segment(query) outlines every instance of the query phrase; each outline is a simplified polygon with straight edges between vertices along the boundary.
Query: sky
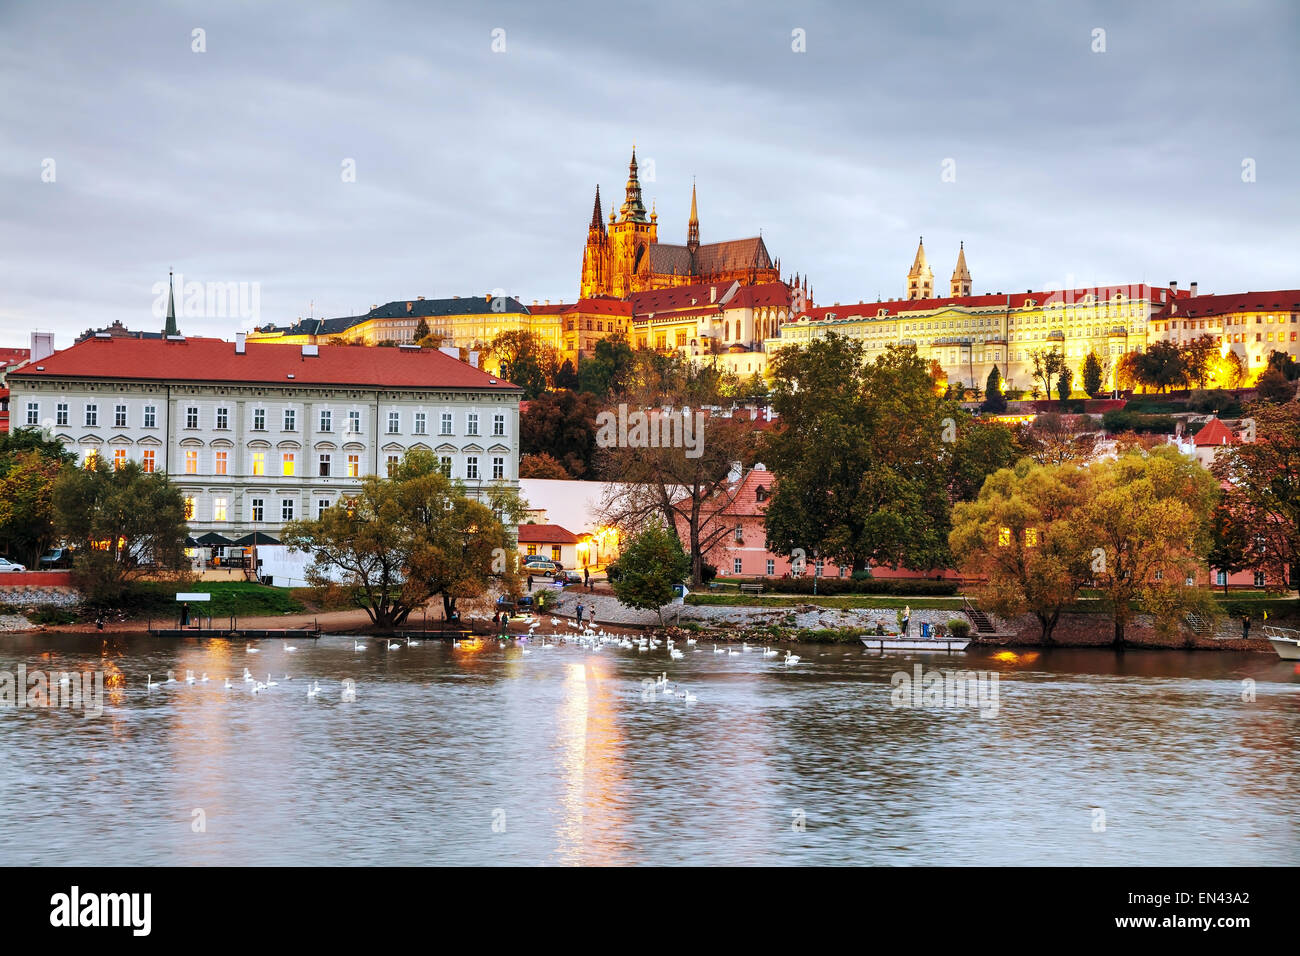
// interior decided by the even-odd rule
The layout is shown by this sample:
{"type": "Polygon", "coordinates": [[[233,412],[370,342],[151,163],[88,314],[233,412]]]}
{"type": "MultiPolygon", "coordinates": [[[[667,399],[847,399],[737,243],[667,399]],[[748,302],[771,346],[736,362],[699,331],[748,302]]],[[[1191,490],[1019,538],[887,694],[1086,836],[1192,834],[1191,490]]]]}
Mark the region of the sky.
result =
{"type": "Polygon", "coordinates": [[[181,310],[181,332],[230,338],[240,327],[360,313],[387,301],[504,292],[523,300],[574,301],[596,184],[608,208],[621,202],[633,143],[641,163],[645,202],[656,202],[662,241],[684,243],[692,182],[697,184],[703,242],[762,235],[785,273],[807,274],[818,304],[899,298],[921,235],[942,295],[963,240],[976,294],[1105,284],[1198,282],[1201,293],[1300,287],[1300,4],[1284,0],[1082,3],[587,2],[427,3],[0,3],[0,346],[27,346],[31,329],[53,330],[60,349],[84,330],[118,321],[133,329],[160,329],[168,269],[201,288],[239,289],[223,307],[181,310]]]}

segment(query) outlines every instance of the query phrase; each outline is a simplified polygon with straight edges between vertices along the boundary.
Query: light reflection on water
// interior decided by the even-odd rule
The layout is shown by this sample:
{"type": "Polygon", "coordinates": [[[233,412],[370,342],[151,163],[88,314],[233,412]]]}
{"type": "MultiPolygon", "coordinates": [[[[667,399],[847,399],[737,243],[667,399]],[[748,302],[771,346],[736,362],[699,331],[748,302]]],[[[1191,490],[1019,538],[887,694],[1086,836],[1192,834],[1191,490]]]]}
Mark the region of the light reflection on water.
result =
{"type": "Polygon", "coordinates": [[[1051,651],[1003,656],[872,655],[855,646],[805,646],[794,669],[755,653],[716,656],[707,649],[674,663],[665,652],[501,647],[493,640],[471,653],[435,641],[391,652],[378,640],[356,653],[349,636],[299,642],[296,654],[268,641],[250,655],[242,643],[50,634],[8,638],[0,648],[0,669],[105,669],[107,699],[100,719],[61,711],[0,710],[2,864],[377,864],[381,863],[708,864],[1296,864],[1300,859],[1296,813],[1300,680],[1294,666],[1263,655],[1166,652],[1051,651]],[[991,669],[1001,674],[999,716],[981,719],[974,709],[893,708],[889,676],[920,661],[928,667],[991,669]],[[644,693],[642,681],[664,671],[700,698],[693,704],[644,693]],[[244,667],[280,685],[254,697],[240,679],[244,667]],[[343,678],[357,680],[357,702],[339,701],[343,678]],[[1256,680],[1254,703],[1240,699],[1245,677],[1256,680]],[[1105,810],[1106,831],[1093,832],[1093,807],[1105,810]],[[208,684],[183,684],[186,669],[212,678],[208,684]],[[321,680],[321,698],[306,699],[307,678],[321,680]],[[144,689],[171,669],[180,683],[144,689]],[[206,832],[193,831],[194,810],[204,813],[206,832]]]}

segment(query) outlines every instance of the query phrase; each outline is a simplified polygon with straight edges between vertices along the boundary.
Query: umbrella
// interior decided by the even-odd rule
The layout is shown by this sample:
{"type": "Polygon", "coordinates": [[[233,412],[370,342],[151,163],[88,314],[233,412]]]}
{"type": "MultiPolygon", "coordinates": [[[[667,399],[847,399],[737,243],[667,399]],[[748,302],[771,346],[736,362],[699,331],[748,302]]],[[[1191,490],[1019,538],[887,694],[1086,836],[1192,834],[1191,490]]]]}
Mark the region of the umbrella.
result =
{"type": "Polygon", "coordinates": [[[277,545],[281,544],[278,540],[270,535],[263,532],[255,532],[247,534],[232,543],[236,546],[246,547],[248,546],[277,545]]]}
{"type": "Polygon", "coordinates": [[[208,532],[197,539],[197,544],[204,546],[228,546],[232,543],[231,540],[220,534],[215,532],[208,532]]]}

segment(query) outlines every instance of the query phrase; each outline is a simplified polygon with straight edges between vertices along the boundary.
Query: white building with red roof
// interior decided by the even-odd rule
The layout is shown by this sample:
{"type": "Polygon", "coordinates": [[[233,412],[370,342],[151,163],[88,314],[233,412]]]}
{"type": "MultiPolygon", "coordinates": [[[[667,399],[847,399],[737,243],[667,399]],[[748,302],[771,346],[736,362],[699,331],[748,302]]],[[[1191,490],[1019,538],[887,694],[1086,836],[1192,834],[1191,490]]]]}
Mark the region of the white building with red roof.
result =
{"type": "Polygon", "coordinates": [[[478,495],[494,483],[518,486],[520,388],[433,349],[319,345],[289,346],[178,336],[142,339],[98,335],[28,364],[8,375],[14,421],[47,429],[82,460],[137,461],[147,470],[166,471],[185,493],[194,536],[212,532],[233,540],[255,531],[273,534],[288,520],[312,517],[353,493],[367,475],[384,474],[411,448],[436,454],[445,471],[478,495]]]}

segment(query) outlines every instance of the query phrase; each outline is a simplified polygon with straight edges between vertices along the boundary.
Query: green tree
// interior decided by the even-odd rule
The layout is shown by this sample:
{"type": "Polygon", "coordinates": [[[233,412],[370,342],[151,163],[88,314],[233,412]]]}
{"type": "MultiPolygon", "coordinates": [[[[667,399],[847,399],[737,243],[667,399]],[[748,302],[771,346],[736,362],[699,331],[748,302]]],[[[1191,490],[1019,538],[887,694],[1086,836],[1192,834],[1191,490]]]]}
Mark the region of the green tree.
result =
{"type": "Polygon", "coordinates": [[[1259,398],[1263,401],[1275,404],[1280,404],[1293,401],[1296,396],[1297,387],[1295,382],[1289,381],[1284,373],[1279,367],[1271,365],[1261,373],[1256,382],[1256,391],[1259,398]]]}
{"type": "Polygon", "coordinates": [[[1066,366],[1062,365],[1059,374],[1057,382],[1057,392],[1059,400],[1063,403],[1069,399],[1071,393],[1073,377],[1072,371],[1066,366]]]}
{"type": "Polygon", "coordinates": [[[1235,520],[1226,500],[1220,500],[1211,517],[1211,545],[1207,555],[1208,567],[1224,572],[1224,594],[1228,594],[1228,577],[1250,567],[1250,537],[1245,527],[1235,520]]]}
{"type": "Polygon", "coordinates": [[[421,316],[418,320],[416,324],[413,336],[413,341],[419,343],[424,339],[430,335],[430,330],[425,317],[421,316]]]}
{"type": "Polygon", "coordinates": [[[656,611],[662,627],[664,623],[662,608],[675,598],[674,586],[683,582],[689,570],[690,562],[677,535],[658,523],[652,523],[627,542],[618,559],[619,574],[611,584],[615,595],[622,604],[633,608],[656,611]]]}
{"type": "Polygon", "coordinates": [[[184,496],[164,472],[146,472],[133,460],[114,468],[93,457],[83,467],[65,467],[54,482],[52,490],[55,532],[78,550],[74,563],[74,581],[93,603],[111,603],[121,599],[131,582],[149,573],[188,570],[184,549],[187,532],[184,496]]]}
{"type": "Polygon", "coordinates": [[[1275,368],[1282,372],[1286,379],[1293,382],[1300,379],[1300,362],[1286,352],[1274,349],[1270,351],[1267,363],[1268,368],[1275,368]]]}
{"type": "Polygon", "coordinates": [[[1211,376],[1220,348],[1219,339],[1209,334],[1203,334],[1180,348],[1180,355],[1186,383],[1195,385],[1204,389],[1211,376]]]}
{"type": "Polygon", "coordinates": [[[1103,371],[1101,362],[1095,352],[1090,351],[1085,358],[1081,371],[1083,389],[1087,395],[1093,398],[1099,397],[1103,391],[1103,371]]]}
{"type": "Polygon", "coordinates": [[[619,334],[597,341],[591,358],[579,360],[578,371],[579,391],[596,396],[602,400],[614,395],[621,395],[630,387],[634,368],[636,363],[633,350],[625,338],[619,334]]]}
{"type": "Polygon", "coordinates": [[[1042,391],[1049,400],[1053,392],[1053,383],[1065,367],[1064,357],[1059,347],[1054,346],[1048,350],[1032,350],[1030,354],[1033,364],[1033,378],[1042,383],[1042,391]]]}
{"type": "Polygon", "coordinates": [[[317,519],[287,523],[281,538],[289,547],[315,556],[306,576],[314,587],[336,582],[356,592],[374,625],[387,629],[404,623],[413,610],[440,594],[447,617],[454,615],[457,599],[482,595],[494,581],[509,590],[517,590],[515,550],[505,524],[517,521],[522,509],[515,494],[505,486],[490,488],[487,503],[467,493],[462,484],[444,476],[431,452],[409,451],[390,478],[368,475],[354,497],[322,512],[317,519]]]}
{"type": "Polygon", "coordinates": [[[579,379],[573,361],[566,358],[555,374],[554,385],[555,389],[577,390],[579,386],[579,379]]]}
{"type": "Polygon", "coordinates": [[[999,422],[972,418],[966,413],[956,415],[956,440],[947,459],[950,467],[949,498],[952,502],[970,500],[978,496],[987,477],[1001,469],[1010,467],[1030,450],[1022,437],[1024,429],[1010,427],[999,422]]]}
{"type": "Polygon", "coordinates": [[[34,568],[41,554],[52,542],[54,535],[52,498],[53,482],[61,467],[75,461],[75,456],[65,450],[61,442],[47,437],[36,428],[18,428],[11,432],[0,433],[0,551],[34,568]]]}
{"type": "Polygon", "coordinates": [[[555,376],[559,368],[558,354],[553,347],[545,343],[537,333],[524,330],[513,330],[498,334],[487,347],[488,354],[498,367],[502,378],[521,387],[527,400],[535,399],[552,387],[555,376]]]}
{"type": "Polygon", "coordinates": [[[781,349],[772,361],[773,402],[780,416],[778,427],[765,437],[760,455],[776,475],[776,488],[765,515],[768,546],[784,556],[799,549],[863,571],[871,564],[925,569],[947,565],[949,471],[945,459],[955,438],[957,408],[939,398],[927,364],[911,346],[892,346],[868,365],[862,343],[832,334],[802,347],[781,349]]]}
{"type": "Polygon", "coordinates": [[[1074,603],[1091,577],[1089,531],[1078,522],[1078,513],[1087,496],[1088,472],[1072,465],[1037,465],[1026,459],[989,477],[976,500],[955,505],[949,545],[966,574],[984,579],[975,592],[982,607],[1002,615],[1031,613],[1039,623],[1042,642],[1049,645],[1062,612],[1074,603]]]}
{"type": "Polygon", "coordinates": [[[1279,405],[1262,405],[1253,409],[1254,441],[1227,445],[1219,451],[1211,467],[1215,478],[1225,483],[1224,507],[1236,529],[1247,541],[1247,566],[1263,572],[1269,590],[1295,588],[1300,580],[1300,403],[1292,402],[1279,405]]]}
{"type": "Polygon", "coordinates": [[[995,364],[991,370],[986,381],[984,402],[981,407],[983,411],[998,414],[1004,413],[1007,408],[1007,402],[1002,389],[1002,381],[999,368],[995,364]]]}
{"type": "Polygon", "coordinates": [[[1086,529],[1087,544],[1095,549],[1094,582],[1110,609],[1114,630],[1114,647],[1124,648],[1126,627],[1136,609],[1156,613],[1158,627],[1172,627],[1185,611],[1204,607],[1197,589],[1184,581],[1204,567],[1211,543],[1209,520],[1219,494],[1217,481],[1195,461],[1168,445],[1144,453],[1134,448],[1117,458],[1090,465],[1088,499],[1078,515],[1079,526],[1086,529]]]}

